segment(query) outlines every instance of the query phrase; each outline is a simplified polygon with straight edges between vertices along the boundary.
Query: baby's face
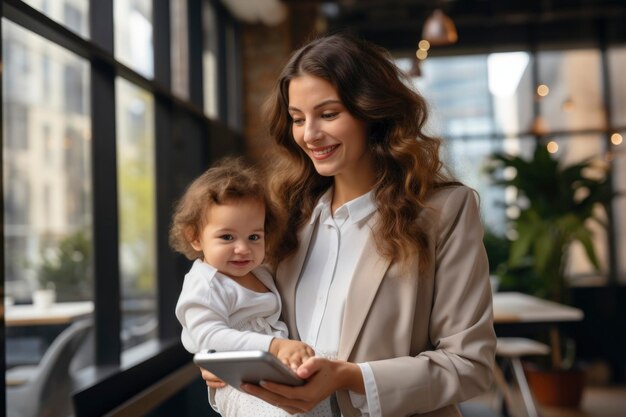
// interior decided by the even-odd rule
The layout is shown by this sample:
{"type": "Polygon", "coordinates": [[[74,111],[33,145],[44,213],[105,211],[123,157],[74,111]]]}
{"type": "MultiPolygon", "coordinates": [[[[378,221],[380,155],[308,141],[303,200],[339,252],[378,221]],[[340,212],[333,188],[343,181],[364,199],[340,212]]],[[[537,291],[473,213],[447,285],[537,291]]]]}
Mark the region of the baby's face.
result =
{"type": "Polygon", "coordinates": [[[251,199],[244,199],[213,206],[208,209],[206,215],[206,222],[198,239],[192,242],[194,249],[203,252],[205,262],[211,265],[223,274],[233,277],[240,277],[246,275],[254,268],[261,264],[265,255],[265,235],[264,231],[265,209],[263,202],[251,199]]]}

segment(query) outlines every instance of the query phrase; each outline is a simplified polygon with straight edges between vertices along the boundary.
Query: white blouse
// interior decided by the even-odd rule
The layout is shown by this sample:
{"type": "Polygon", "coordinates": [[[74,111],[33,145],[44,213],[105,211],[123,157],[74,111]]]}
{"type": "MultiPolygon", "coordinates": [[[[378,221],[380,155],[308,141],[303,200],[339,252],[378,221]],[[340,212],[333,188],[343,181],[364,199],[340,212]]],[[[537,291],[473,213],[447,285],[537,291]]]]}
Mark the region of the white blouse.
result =
{"type": "MultiPolygon", "coordinates": [[[[297,328],[301,339],[315,349],[317,355],[336,359],[338,351],[345,305],[353,272],[368,240],[372,238],[372,232],[366,222],[377,210],[372,191],[344,204],[332,214],[331,209],[332,187],[320,199],[312,214],[310,222],[316,224],[302,272],[297,287],[295,304],[297,328]]],[[[363,374],[366,392],[365,396],[350,392],[351,399],[355,407],[360,409],[364,416],[380,416],[381,412],[377,389],[372,371],[367,363],[359,364],[363,374]]]]}

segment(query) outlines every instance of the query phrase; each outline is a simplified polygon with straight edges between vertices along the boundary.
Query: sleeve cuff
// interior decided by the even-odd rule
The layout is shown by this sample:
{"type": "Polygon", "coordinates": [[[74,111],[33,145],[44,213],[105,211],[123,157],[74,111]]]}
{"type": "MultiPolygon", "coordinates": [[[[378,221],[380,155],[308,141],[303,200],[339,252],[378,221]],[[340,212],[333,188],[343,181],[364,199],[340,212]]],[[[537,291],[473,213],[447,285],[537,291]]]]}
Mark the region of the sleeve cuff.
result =
{"type": "Polygon", "coordinates": [[[247,344],[246,348],[250,350],[258,350],[269,351],[270,345],[275,336],[251,332],[249,336],[250,338],[247,344]]]}
{"type": "Polygon", "coordinates": [[[375,417],[381,417],[381,409],[379,396],[373,373],[368,363],[359,363],[358,366],[360,367],[363,377],[365,389],[365,395],[363,395],[350,391],[349,392],[350,399],[354,407],[358,409],[362,414],[362,416],[375,417]]]}

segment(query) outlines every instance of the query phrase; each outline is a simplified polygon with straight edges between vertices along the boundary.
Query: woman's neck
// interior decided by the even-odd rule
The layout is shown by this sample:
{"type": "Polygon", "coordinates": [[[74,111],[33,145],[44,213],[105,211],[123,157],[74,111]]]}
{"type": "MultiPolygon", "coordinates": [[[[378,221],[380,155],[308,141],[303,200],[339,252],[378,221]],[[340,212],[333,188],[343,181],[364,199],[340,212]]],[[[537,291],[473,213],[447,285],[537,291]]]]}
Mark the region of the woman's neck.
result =
{"type": "Polygon", "coordinates": [[[374,178],[368,179],[366,175],[361,178],[353,178],[350,180],[344,179],[346,178],[336,176],[334,179],[334,186],[331,207],[333,213],[344,204],[371,191],[375,183],[374,178]]]}

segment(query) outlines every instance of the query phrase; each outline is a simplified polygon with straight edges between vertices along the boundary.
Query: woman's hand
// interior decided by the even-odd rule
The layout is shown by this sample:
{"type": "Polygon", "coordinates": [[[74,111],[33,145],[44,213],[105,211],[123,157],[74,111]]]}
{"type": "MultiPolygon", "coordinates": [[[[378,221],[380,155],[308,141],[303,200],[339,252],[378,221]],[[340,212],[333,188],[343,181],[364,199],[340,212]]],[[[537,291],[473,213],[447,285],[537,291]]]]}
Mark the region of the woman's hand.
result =
{"type": "Polygon", "coordinates": [[[216,389],[218,388],[222,388],[226,386],[226,384],[216,376],[207,370],[202,368],[199,368],[201,372],[202,377],[205,381],[207,386],[210,388],[216,389]]]}
{"type": "Polygon", "coordinates": [[[243,384],[242,387],[246,392],[259,398],[290,413],[301,413],[310,411],[319,403],[337,390],[350,390],[361,394],[365,392],[362,374],[359,365],[343,361],[333,360],[317,357],[307,359],[295,372],[302,378],[307,380],[306,385],[295,387],[264,381],[259,386],[252,384],[243,384]]]}

